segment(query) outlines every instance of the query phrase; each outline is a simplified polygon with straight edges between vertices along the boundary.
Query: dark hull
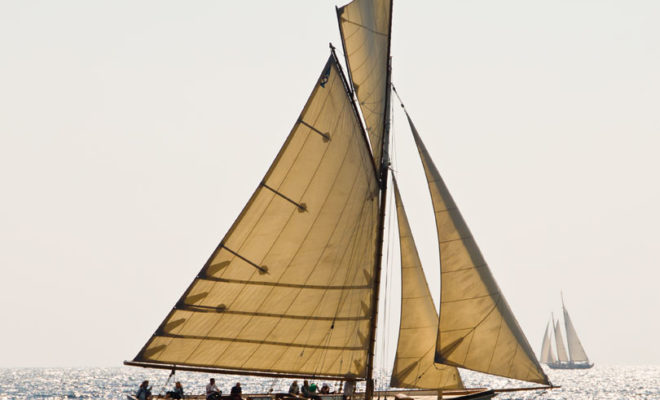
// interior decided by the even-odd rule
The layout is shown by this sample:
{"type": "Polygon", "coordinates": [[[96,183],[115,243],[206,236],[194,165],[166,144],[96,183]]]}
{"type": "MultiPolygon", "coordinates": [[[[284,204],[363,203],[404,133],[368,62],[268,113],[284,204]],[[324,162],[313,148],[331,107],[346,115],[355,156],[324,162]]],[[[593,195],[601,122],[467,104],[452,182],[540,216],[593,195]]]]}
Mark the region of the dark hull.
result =
{"type": "Polygon", "coordinates": [[[554,369],[589,369],[593,367],[595,365],[592,363],[576,363],[571,362],[567,363],[548,363],[546,364],[549,368],[554,369]]]}

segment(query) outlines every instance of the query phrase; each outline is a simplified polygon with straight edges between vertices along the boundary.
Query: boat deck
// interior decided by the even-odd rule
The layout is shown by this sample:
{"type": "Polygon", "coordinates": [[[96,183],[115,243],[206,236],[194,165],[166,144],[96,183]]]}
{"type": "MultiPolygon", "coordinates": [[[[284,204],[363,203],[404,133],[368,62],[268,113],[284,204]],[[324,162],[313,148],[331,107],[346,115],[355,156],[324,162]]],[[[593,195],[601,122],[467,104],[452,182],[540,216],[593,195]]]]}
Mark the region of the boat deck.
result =
{"type": "MultiPolygon", "coordinates": [[[[383,400],[436,400],[440,399],[445,400],[485,400],[493,398],[497,394],[495,391],[482,388],[477,389],[455,390],[449,390],[443,391],[440,398],[436,392],[427,390],[399,391],[380,391],[375,393],[373,397],[383,400]]],[[[276,393],[272,394],[247,394],[242,396],[242,400],[306,400],[305,398],[292,396],[282,393],[276,393]]],[[[345,397],[341,394],[330,394],[326,395],[316,395],[322,400],[344,400],[345,397]]],[[[185,395],[183,400],[206,400],[206,396],[202,394],[196,395],[185,395]]],[[[351,398],[354,400],[364,400],[364,393],[357,393],[351,398]]],[[[151,400],[158,400],[165,399],[165,395],[155,395],[151,400]]],[[[233,396],[221,396],[220,400],[233,400],[233,396]]],[[[134,396],[128,395],[128,400],[137,400],[134,396]]]]}

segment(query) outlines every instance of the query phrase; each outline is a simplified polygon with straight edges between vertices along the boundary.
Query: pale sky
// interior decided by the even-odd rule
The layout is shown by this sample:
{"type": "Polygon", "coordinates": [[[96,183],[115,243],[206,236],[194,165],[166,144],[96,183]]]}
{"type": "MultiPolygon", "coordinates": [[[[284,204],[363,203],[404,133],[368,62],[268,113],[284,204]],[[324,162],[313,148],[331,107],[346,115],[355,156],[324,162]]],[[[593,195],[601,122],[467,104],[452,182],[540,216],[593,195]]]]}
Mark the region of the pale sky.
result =
{"type": "MultiPolygon", "coordinates": [[[[0,268],[3,287],[0,291],[0,367],[41,366],[117,366],[135,356],[195,276],[257,186],[297,118],[329,54],[328,42],[340,43],[333,1],[43,1],[0,1],[0,268]]],[[[531,345],[537,353],[550,313],[560,314],[560,290],[588,355],[598,364],[659,364],[660,260],[656,249],[660,240],[660,158],[660,2],[655,0],[487,1],[483,0],[395,1],[392,50],[394,82],[531,345]]],[[[398,110],[394,117],[395,166],[423,261],[436,296],[438,260],[428,192],[407,126],[398,110]]],[[[391,294],[391,320],[398,318],[397,302],[391,294]]]]}

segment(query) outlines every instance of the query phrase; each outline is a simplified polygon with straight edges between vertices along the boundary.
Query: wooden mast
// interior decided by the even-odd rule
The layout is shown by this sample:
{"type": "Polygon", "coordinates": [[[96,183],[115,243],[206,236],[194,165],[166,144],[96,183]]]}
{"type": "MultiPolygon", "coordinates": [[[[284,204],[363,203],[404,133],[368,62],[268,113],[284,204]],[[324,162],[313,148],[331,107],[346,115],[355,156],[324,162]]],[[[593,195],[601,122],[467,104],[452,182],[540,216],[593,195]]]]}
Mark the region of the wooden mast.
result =
{"type": "Polygon", "coordinates": [[[376,253],[372,298],[372,310],[370,323],[369,342],[366,371],[366,381],[365,400],[372,400],[374,391],[374,383],[373,376],[376,333],[378,314],[379,293],[382,267],[382,260],[384,237],[384,229],[386,209],[389,168],[389,141],[390,125],[391,75],[391,58],[390,54],[391,46],[391,32],[393,8],[393,0],[390,0],[390,14],[388,31],[386,84],[383,126],[383,135],[381,153],[381,161],[379,173],[381,189],[380,194],[380,204],[376,253]]]}

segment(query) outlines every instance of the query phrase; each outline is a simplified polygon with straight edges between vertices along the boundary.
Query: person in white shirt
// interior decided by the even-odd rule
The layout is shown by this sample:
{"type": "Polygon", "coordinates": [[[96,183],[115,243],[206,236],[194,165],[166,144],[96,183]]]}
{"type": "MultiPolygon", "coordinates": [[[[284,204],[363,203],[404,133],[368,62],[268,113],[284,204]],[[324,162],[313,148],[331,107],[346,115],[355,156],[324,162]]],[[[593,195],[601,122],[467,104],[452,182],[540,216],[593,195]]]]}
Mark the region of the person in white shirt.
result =
{"type": "Polygon", "coordinates": [[[210,382],[210,383],[206,385],[206,399],[209,400],[219,400],[222,394],[222,393],[216,385],[215,383],[215,379],[211,377],[210,382]]]}

